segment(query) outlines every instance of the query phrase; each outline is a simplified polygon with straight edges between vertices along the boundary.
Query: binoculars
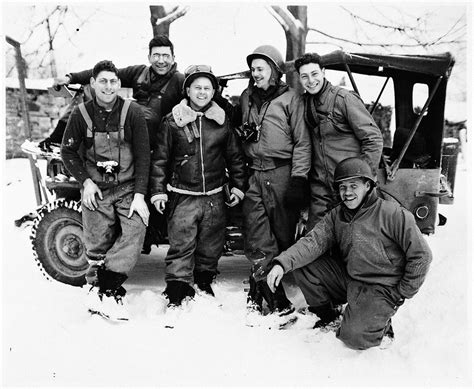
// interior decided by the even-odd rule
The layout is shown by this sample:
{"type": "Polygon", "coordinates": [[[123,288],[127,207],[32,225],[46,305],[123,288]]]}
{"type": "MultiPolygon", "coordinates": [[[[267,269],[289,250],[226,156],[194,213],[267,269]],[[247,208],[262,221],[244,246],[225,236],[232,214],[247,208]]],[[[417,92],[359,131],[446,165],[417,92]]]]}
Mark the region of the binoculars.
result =
{"type": "Polygon", "coordinates": [[[261,126],[256,124],[257,123],[251,123],[245,122],[241,127],[237,129],[238,136],[240,137],[243,142],[258,142],[260,138],[261,129],[261,126]]]}

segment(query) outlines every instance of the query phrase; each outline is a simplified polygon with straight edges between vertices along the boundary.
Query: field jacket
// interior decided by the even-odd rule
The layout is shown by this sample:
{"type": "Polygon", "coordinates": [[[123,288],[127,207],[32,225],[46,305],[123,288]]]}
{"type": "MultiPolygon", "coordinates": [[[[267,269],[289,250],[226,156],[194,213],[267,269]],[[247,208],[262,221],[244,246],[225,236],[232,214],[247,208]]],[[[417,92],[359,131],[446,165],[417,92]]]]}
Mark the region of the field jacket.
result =
{"type": "Polygon", "coordinates": [[[309,264],[336,244],[338,247],[349,276],[356,280],[371,284],[379,284],[387,286],[396,286],[402,297],[410,298],[417,293],[427,274],[432,258],[431,251],[415,222],[414,217],[411,213],[394,202],[390,202],[377,197],[373,190],[367,197],[365,202],[354,215],[345,205],[339,205],[324,216],[306,236],[274,259],[288,272],[309,264]]]}
{"type": "Polygon", "coordinates": [[[331,84],[325,79],[322,91],[316,95],[304,94],[305,119],[310,129],[313,146],[313,167],[311,175],[312,179],[322,182],[327,188],[332,188],[335,167],[341,161],[350,157],[361,157],[369,163],[375,173],[379,164],[383,147],[383,139],[380,130],[358,95],[353,92],[331,84]]]}
{"type": "Polygon", "coordinates": [[[251,101],[251,89],[247,88],[240,97],[240,106],[243,123],[254,123],[261,126],[260,140],[256,142],[243,142],[243,149],[249,161],[249,167],[256,170],[270,170],[287,163],[292,165],[291,176],[307,178],[311,165],[311,140],[308,129],[304,120],[304,107],[302,97],[284,84],[280,89],[279,94],[271,100],[264,102],[260,109],[251,101]]]}

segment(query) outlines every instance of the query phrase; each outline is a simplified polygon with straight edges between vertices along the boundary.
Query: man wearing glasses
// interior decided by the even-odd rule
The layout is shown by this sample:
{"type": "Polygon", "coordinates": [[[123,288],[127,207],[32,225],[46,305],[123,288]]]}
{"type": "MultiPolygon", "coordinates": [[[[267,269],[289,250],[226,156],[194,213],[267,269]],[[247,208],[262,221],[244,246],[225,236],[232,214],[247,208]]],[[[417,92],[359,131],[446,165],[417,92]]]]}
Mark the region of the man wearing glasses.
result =
{"type": "Polygon", "coordinates": [[[148,133],[143,113],[136,103],[121,98],[117,93],[120,87],[117,69],[111,61],[101,61],[93,68],[90,83],[95,92],[95,99],[79,104],[72,113],[66,127],[61,148],[61,155],[66,168],[81,185],[82,219],[86,254],[89,264],[86,279],[91,288],[88,301],[88,307],[91,312],[99,313],[111,319],[126,320],[127,314],[123,304],[125,289],[121,286],[138,259],[142,247],[149,216],[149,211],[144,199],[147,192],[150,160],[148,133]]]}

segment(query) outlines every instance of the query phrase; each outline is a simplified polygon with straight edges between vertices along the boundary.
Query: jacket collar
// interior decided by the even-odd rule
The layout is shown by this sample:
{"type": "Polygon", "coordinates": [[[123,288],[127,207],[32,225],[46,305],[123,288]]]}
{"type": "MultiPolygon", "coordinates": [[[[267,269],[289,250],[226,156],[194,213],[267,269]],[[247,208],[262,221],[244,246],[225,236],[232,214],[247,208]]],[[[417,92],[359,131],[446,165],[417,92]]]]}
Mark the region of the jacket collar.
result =
{"type": "Polygon", "coordinates": [[[349,221],[354,219],[357,215],[369,208],[377,201],[378,197],[377,192],[375,187],[369,192],[368,192],[363,201],[356,209],[348,209],[344,203],[342,203],[341,208],[342,216],[345,221],[349,221]]]}
{"type": "Polygon", "coordinates": [[[225,111],[221,108],[213,101],[202,111],[197,112],[192,109],[189,105],[187,99],[183,99],[179,104],[175,106],[172,110],[173,117],[178,127],[183,127],[190,123],[195,121],[197,117],[203,115],[207,118],[214,121],[220,125],[224,124],[225,120],[225,111]]]}

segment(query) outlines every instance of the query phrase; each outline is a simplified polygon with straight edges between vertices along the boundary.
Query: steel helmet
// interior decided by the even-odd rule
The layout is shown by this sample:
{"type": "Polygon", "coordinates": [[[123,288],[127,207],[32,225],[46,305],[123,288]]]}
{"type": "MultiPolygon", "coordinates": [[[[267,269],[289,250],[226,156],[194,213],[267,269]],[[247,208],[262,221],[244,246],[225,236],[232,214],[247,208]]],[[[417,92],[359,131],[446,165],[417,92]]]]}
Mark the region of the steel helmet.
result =
{"type": "Polygon", "coordinates": [[[211,67],[208,65],[191,65],[186,69],[184,73],[185,79],[183,85],[183,94],[186,95],[186,87],[189,87],[193,80],[199,77],[205,77],[209,78],[212,84],[214,89],[217,90],[218,88],[218,81],[216,77],[213,73],[211,67]]]}
{"type": "Polygon", "coordinates": [[[358,157],[350,157],[338,163],[335,169],[334,176],[334,184],[336,188],[341,181],[353,178],[361,178],[361,177],[369,179],[375,187],[376,183],[375,178],[369,165],[366,161],[358,157]]]}
{"type": "Polygon", "coordinates": [[[284,61],[282,56],[280,52],[274,46],[268,45],[263,45],[256,48],[253,53],[247,56],[247,63],[250,69],[251,65],[253,59],[258,58],[263,58],[273,63],[280,72],[283,73],[284,61]]]}

